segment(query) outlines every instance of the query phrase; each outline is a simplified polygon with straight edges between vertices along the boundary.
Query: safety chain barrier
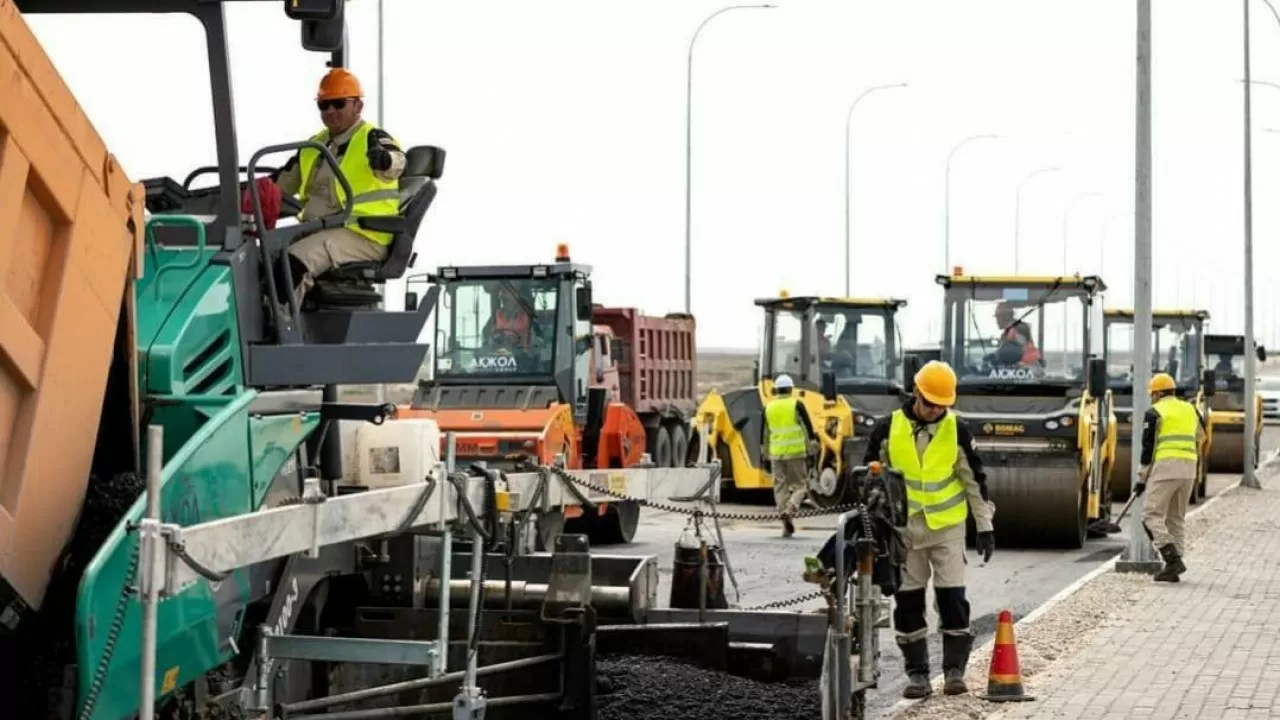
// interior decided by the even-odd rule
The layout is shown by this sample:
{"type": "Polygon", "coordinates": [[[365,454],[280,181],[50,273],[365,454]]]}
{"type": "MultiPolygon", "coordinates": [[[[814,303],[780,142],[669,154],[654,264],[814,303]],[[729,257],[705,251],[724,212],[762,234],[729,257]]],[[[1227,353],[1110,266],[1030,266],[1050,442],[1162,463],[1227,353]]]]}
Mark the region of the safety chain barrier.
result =
{"type": "MultiPolygon", "coordinates": [[[[601,487],[587,480],[581,479],[556,466],[542,466],[542,470],[555,475],[563,480],[577,485],[596,493],[609,496],[625,502],[634,502],[641,506],[662,511],[726,520],[749,521],[777,521],[782,519],[782,514],[778,512],[746,513],[740,512],[729,512],[677,505],[665,502],[632,497],[620,492],[601,487]]],[[[790,516],[792,520],[841,514],[859,507],[859,503],[848,503],[828,508],[802,510],[790,516]]],[[[693,497],[693,501],[701,500],[693,497]]],[[[717,476],[719,471],[713,471],[717,476]]]]}

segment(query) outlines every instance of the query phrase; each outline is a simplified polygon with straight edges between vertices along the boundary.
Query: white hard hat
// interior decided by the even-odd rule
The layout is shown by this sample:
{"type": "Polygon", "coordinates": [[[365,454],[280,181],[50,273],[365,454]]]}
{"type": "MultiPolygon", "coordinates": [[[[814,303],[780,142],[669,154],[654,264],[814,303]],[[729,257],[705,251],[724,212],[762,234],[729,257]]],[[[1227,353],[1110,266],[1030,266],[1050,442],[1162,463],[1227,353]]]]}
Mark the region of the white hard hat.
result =
{"type": "Polygon", "coordinates": [[[790,375],[782,374],[776,380],[773,386],[777,389],[792,389],[794,385],[790,375]]]}

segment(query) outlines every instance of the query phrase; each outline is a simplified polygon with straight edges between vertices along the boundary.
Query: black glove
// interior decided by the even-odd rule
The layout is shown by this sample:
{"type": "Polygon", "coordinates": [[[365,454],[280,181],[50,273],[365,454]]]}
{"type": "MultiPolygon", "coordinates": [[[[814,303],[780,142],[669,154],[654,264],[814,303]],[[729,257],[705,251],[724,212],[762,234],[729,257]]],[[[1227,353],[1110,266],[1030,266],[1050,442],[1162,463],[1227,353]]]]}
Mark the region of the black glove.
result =
{"type": "Polygon", "coordinates": [[[1146,486],[1146,482],[1138,482],[1134,487],[1133,491],[1135,495],[1140,496],[1145,492],[1146,486]]]}
{"type": "Polygon", "coordinates": [[[379,171],[385,171],[391,168],[392,164],[392,157],[390,152],[379,144],[370,144],[367,153],[367,159],[372,170],[379,171]]]}
{"type": "Polygon", "coordinates": [[[994,540],[994,535],[992,531],[986,531],[977,533],[976,546],[979,554],[985,563],[991,560],[995,547],[994,540]]]}

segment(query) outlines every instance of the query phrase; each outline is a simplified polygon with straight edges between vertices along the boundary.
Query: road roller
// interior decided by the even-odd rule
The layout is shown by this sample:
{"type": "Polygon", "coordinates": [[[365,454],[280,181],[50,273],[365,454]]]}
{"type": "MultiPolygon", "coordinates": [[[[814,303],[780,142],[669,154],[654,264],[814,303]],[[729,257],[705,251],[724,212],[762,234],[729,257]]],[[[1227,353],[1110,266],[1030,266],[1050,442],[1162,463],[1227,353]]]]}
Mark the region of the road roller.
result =
{"type": "MultiPolygon", "coordinates": [[[[943,358],[953,366],[958,377],[956,414],[967,423],[986,469],[991,501],[995,504],[994,528],[998,542],[1005,547],[1053,546],[1082,547],[1091,527],[1110,528],[1110,505],[1102,502],[1114,459],[1116,432],[1111,391],[1106,387],[1101,298],[1106,285],[1097,276],[966,276],[960,267],[935,279],[944,289],[943,358]]],[[[917,358],[907,357],[908,372],[917,358]]]]}
{"type": "MultiPolygon", "coordinates": [[[[1210,449],[1208,472],[1239,473],[1243,471],[1244,430],[1246,397],[1244,376],[1245,340],[1242,335],[1209,334],[1204,337],[1207,367],[1213,371],[1217,389],[1211,400],[1210,427],[1214,440],[1210,449]]],[[[1262,428],[1262,400],[1254,388],[1252,394],[1255,405],[1257,421],[1253,440],[1255,468],[1258,461],[1262,428]]],[[[1255,343],[1256,358],[1265,363],[1266,351],[1264,347],[1255,343]]]]}
{"type": "Polygon", "coordinates": [[[814,296],[793,296],[783,290],[778,297],[754,300],[765,316],[753,386],[725,391],[714,389],[706,395],[690,423],[690,461],[705,434],[711,452],[723,465],[724,492],[772,489],[772,478],[765,462],[763,410],[772,395],[773,380],[782,373],[791,376],[821,446],[810,470],[809,498],[822,507],[838,506],[846,494],[843,467],[860,462],[871,431],[877,420],[897,407],[903,398],[899,334],[895,318],[907,301],[894,298],[833,298],[814,296]]]}
{"type": "MultiPolygon", "coordinates": [[[[1176,380],[1178,395],[1194,405],[1203,418],[1210,418],[1210,398],[1213,394],[1213,383],[1205,379],[1205,333],[1210,315],[1207,310],[1155,310],[1152,315],[1153,329],[1151,344],[1153,354],[1152,373],[1166,372],[1176,380]]],[[[1134,392],[1132,354],[1134,331],[1134,311],[1130,309],[1105,309],[1105,352],[1108,362],[1108,385],[1113,393],[1117,423],[1117,443],[1115,464],[1110,483],[1111,501],[1122,501],[1128,498],[1132,480],[1132,401],[1134,392]]],[[[1196,488],[1190,500],[1194,505],[1206,496],[1208,465],[1202,460],[1198,467],[1196,488]]],[[[1208,457],[1212,446],[1211,425],[1203,437],[1200,453],[1202,459],[1208,457]]]]}

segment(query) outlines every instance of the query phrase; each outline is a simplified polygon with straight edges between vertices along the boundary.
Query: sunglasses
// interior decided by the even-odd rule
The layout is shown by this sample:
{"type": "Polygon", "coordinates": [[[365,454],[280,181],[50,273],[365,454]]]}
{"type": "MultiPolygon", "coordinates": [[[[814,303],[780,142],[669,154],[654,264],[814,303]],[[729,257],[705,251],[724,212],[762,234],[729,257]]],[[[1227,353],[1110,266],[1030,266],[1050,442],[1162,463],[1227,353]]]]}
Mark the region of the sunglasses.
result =
{"type": "Polygon", "coordinates": [[[344,98],[340,99],[322,100],[317,102],[317,106],[320,111],[324,111],[330,109],[340,110],[346,107],[349,99],[344,98]]]}

